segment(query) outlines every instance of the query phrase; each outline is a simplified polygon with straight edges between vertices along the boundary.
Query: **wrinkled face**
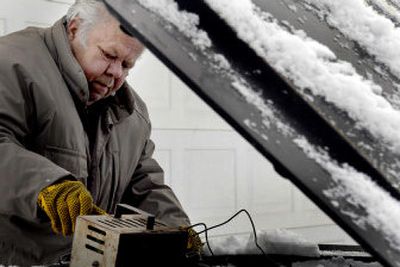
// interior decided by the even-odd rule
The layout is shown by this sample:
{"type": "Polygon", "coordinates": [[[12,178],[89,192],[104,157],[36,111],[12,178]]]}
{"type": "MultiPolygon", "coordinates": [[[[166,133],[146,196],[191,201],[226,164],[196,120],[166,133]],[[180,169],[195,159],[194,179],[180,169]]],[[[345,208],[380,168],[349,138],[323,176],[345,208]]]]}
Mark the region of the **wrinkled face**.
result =
{"type": "Polygon", "coordinates": [[[85,40],[81,40],[79,33],[80,22],[79,17],[71,20],[68,26],[68,35],[72,51],[75,57],[82,68],[88,82],[90,96],[87,104],[89,105],[117,91],[122,85],[130,70],[134,65],[136,61],[143,51],[144,47],[138,40],[127,35],[120,30],[118,22],[114,19],[110,19],[99,23],[88,30],[85,40]]]}

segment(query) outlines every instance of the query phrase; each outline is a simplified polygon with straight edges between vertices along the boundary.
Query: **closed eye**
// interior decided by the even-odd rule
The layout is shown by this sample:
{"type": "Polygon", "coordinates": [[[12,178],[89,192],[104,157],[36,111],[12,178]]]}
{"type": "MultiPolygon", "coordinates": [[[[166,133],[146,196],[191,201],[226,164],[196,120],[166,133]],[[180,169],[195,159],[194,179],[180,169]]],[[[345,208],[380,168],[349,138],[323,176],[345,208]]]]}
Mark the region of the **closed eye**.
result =
{"type": "Polygon", "coordinates": [[[99,47],[100,50],[102,54],[106,59],[111,60],[116,60],[118,57],[105,51],[105,50],[99,47]]]}

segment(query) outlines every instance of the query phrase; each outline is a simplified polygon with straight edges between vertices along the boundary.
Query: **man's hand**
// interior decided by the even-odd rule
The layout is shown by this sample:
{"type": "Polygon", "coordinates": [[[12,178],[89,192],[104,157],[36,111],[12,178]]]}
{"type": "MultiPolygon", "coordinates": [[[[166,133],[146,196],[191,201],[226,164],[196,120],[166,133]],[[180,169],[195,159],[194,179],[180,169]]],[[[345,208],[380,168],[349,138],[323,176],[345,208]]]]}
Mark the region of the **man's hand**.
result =
{"type": "Polygon", "coordinates": [[[82,182],[76,181],[63,181],[63,182],[48,186],[39,193],[38,200],[38,204],[48,216],[51,221],[52,230],[56,233],[61,233],[65,236],[73,233],[75,229],[75,224],[76,218],[80,215],[96,214],[101,215],[107,213],[93,203],[93,198],[82,182]]]}

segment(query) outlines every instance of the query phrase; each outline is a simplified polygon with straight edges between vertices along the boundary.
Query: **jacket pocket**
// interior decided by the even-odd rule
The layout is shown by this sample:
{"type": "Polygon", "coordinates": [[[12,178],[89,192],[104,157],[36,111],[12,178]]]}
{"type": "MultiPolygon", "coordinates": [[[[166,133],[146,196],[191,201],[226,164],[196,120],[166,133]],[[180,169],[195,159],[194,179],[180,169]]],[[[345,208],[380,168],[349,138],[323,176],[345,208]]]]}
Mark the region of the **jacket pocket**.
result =
{"type": "Polygon", "coordinates": [[[77,178],[85,178],[88,176],[87,167],[87,157],[83,154],[76,150],[51,145],[47,145],[44,152],[44,156],[59,166],[70,172],[77,178]]]}

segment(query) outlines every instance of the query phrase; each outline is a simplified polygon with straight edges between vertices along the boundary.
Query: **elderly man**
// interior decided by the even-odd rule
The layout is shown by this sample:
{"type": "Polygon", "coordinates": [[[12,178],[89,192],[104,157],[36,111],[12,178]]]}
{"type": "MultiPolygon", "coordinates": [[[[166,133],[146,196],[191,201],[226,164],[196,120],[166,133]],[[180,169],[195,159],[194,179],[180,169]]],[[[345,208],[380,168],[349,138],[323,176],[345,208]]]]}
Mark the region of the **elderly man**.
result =
{"type": "Polygon", "coordinates": [[[143,52],[144,47],[138,40],[124,33],[119,24],[107,11],[103,4],[94,0],[77,0],[65,17],[48,29],[30,28],[0,38],[0,190],[1,194],[0,209],[0,264],[34,265],[56,262],[61,255],[68,254],[71,248],[71,236],[77,215],[113,213],[117,202],[127,203],[154,214],[161,220],[173,226],[189,225],[189,220],[171,189],[163,183],[163,171],[152,157],[154,145],[150,138],[151,126],[145,104],[125,81],[129,71],[143,52]]]}

